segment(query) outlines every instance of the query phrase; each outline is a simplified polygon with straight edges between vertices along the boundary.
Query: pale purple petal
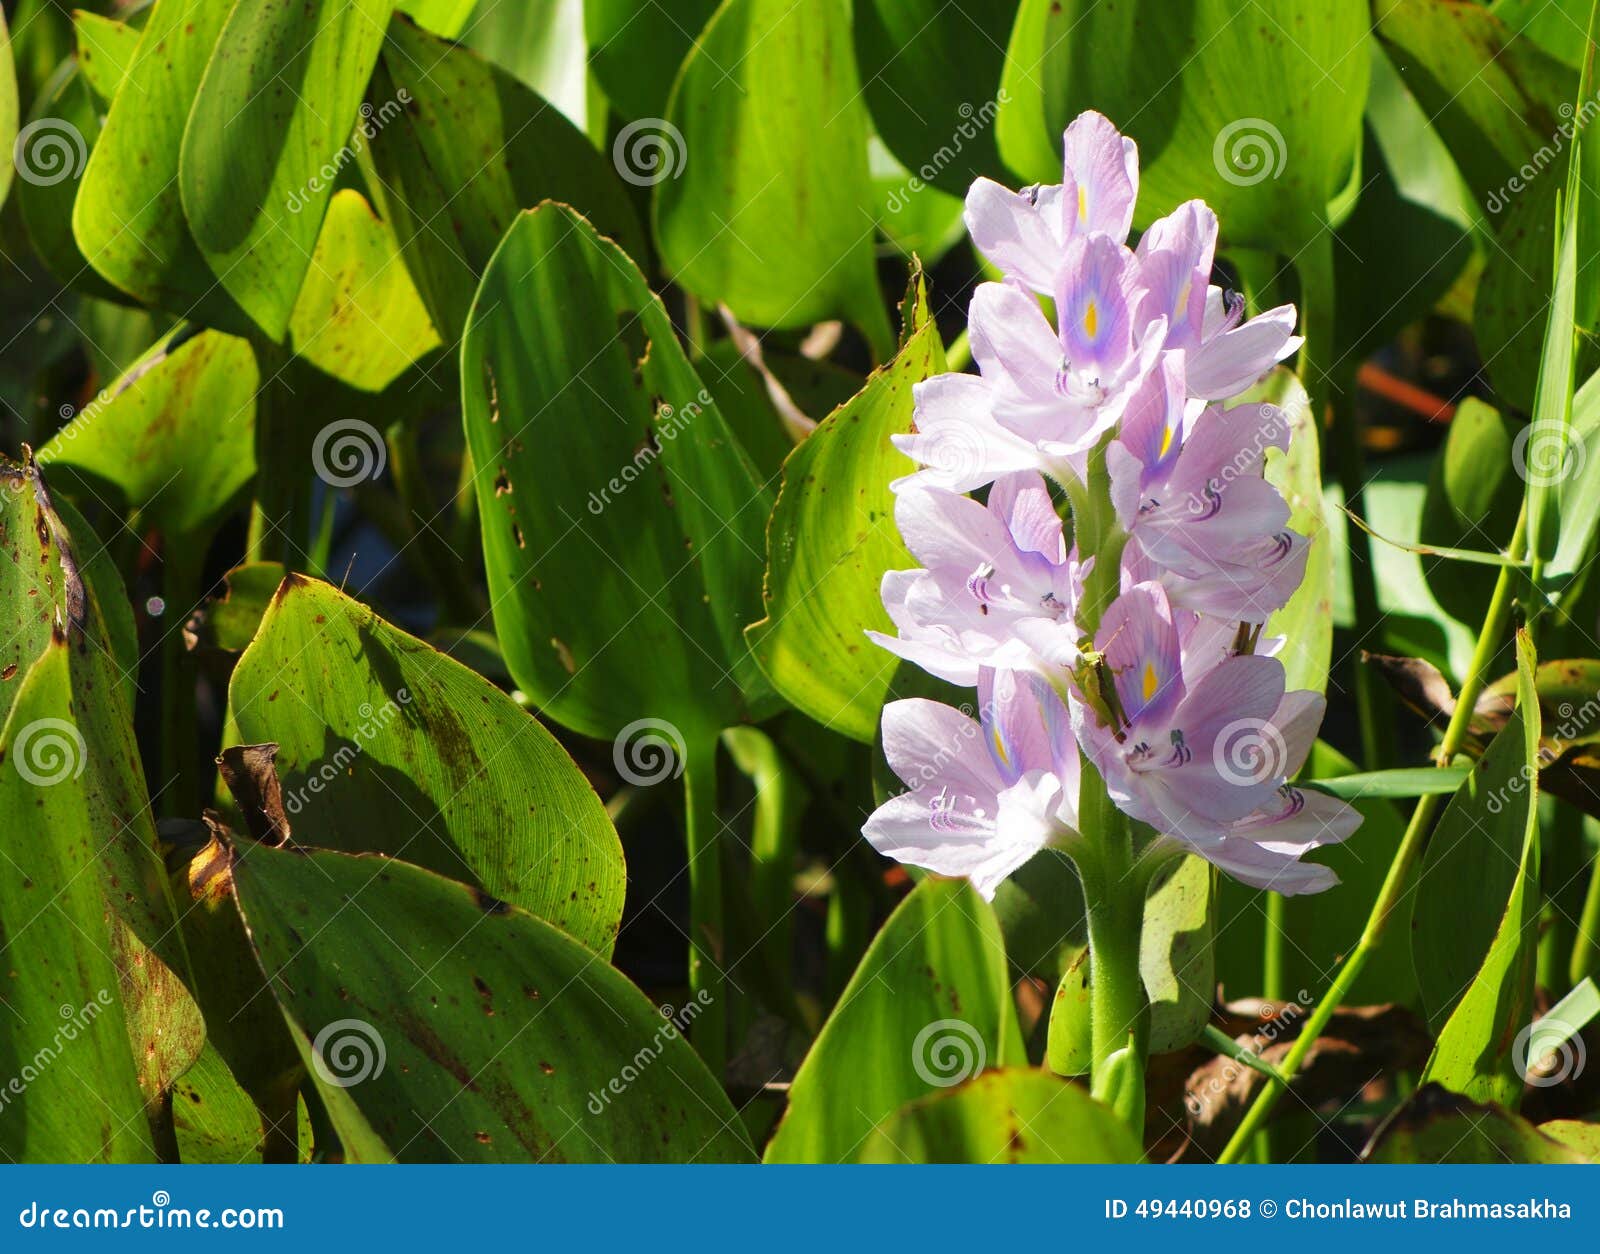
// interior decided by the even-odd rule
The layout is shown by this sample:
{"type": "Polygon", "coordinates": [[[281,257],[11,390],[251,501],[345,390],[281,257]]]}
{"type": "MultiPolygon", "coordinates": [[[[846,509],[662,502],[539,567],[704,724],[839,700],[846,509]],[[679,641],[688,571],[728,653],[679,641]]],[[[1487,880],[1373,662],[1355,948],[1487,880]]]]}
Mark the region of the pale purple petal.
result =
{"type": "Polygon", "coordinates": [[[1046,295],[1052,292],[1063,249],[1060,188],[1035,188],[1014,192],[989,179],[979,177],[968,191],[963,217],[976,248],[1005,274],[1046,295]]]}
{"type": "Polygon", "coordinates": [[[1122,136],[1105,116],[1093,111],[1082,113],[1068,126],[1064,138],[1063,222],[1068,234],[1104,233],[1120,244],[1127,238],[1137,197],[1139,170],[1137,148],[1133,140],[1122,136]]]}

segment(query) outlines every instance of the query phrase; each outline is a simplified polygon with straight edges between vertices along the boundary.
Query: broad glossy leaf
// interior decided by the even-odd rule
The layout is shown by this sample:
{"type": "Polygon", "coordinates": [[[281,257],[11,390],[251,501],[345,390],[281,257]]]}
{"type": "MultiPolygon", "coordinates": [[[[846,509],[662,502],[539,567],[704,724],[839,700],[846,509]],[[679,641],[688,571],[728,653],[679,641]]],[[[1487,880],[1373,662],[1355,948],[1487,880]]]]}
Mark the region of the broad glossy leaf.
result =
{"type": "MultiPolygon", "coordinates": [[[[194,1066],[177,1082],[173,1094],[173,1119],[182,1163],[232,1165],[262,1161],[263,1138],[261,1118],[254,1104],[234,1078],[220,1055],[209,1044],[201,1053],[194,1066]]],[[[299,1135],[302,1161],[309,1161],[310,1129],[301,1105],[299,1135]]]]}
{"type": "Polygon", "coordinates": [[[47,269],[63,285],[104,298],[125,301],[126,297],[88,265],[71,231],[73,207],[89,153],[100,133],[105,106],[85,80],[80,67],[69,59],[41,86],[30,122],[14,164],[27,172],[16,187],[18,205],[30,239],[47,269]]]}
{"type": "Polygon", "coordinates": [[[1084,1088],[1040,1070],[1008,1069],[985,1073],[960,1086],[910,1102],[882,1123],[863,1144],[858,1161],[882,1163],[1132,1163],[1141,1160],[1143,1149],[1114,1111],[1091,1098],[1084,1088]]]}
{"type": "Polygon", "coordinates": [[[73,24],[76,41],[76,55],[79,67],[87,83],[107,106],[113,101],[137,52],[142,31],[135,25],[82,10],[73,12],[73,24]]]}
{"type": "Polygon", "coordinates": [[[257,844],[243,850],[234,872],[239,904],[264,969],[350,1157],[360,1161],[391,1157],[407,1161],[749,1161],[753,1156],[733,1107],[677,1029],[688,1009],[667,1020],[626,978],[560,931],[519,909],[421,869],[388,858],[313,851],[282,851],[257,844]]]}
{"type": "Polygon", "coordinates": [[[1542,49],[1575,69],[1580,68],[1584,47],[1584,33],[1592,7],[1591,0],[1491,0],[1490,9],[1514,33],[1535,43],[1542,49]]]}
{"type": "Polygon", "coordinates": [[[717,0],[680,0],[669,7],[652,0],[584,0],[584,20],[592,72],[617,112],[625,119],[660,118],[666,113],[668,99],[678,70],[717,6],[717,0]]]}
{"type": "Polygon", "coordinates": [[[1360,194],[1356,207],[1337,230],[1334,257],[1336,288],[1334,359],[1347,365],[1364,360],[1437,304],[1472,257],[1475,208],[1446,146],[1382,49],[1374,40],[1371,49],[1372,81],[1367,105],[1360,194]]]}
{"type": "Polygon", "coordinates": [[[186,125],[213,48],[232,7],[228,0],[158,0],[148,19],[139,46],[82,175],[73,212],[73,232],[86,259],[112,285],[142,302],[193,318],[214,327],[244,334],[252,324],[216,279],[191,234],[183,212],[179,180],[179,155],[186,125]]]}
{"type": "Polygon", "coordinates": [[[213,330],[186,337],[181,332],[157,347],[83,409],[39,451],[39,461],[120,497],[123,504],[151,524],[174,536],[205,536],[255,472],[254,433],[258,372],[252,350],[245,341],[213,330]]]}
{"type": "Polygon", "coordinates": [[[867,640],[866,630],[895,631],[878,592],[886,571],[916,566],[897,533],[890,482],[911,473],[915,466],[890,443],[890,434],[909,432],[913,423],[913,386],[944,370],[944,353],[937,326],[925,317],[895,359],[871,376],[862,392],[826,418],[784,461],[782,485],[767,533],[768,560],[762,598],[767,616],[747,631],[751,650],[775,688],[792,704],[822,724],[865,743],[872,740],[897,659],[867,640]]]}
{"type": "Polygon", "coordinates": [[[1588,1157],[1500,1106],[1480,1104],[1435,1083],[1426,1083],[1386,1120],[1362,1155],[1364,1161],[1378,1163],[1434,1163],[1502,1165],[1508,1163],[1583,1163],[1588,1157]]]}
{"type": "Polygon", "coordinates": [[[299,843],[358,852],[383,852],[472,883],[562,928],[601,955],[609,955],[618,928],[626,879],[620,844],[595,792],[551,735],[516,702],[460,664],[395,627],[329,585],[292,575],[284,581],[234,672],[229,691],[231,721],[243,743],[275,742],[289,822],[299,843]]]}
{"type": "Polygon", "coordinates": [[[343,382],[365,391],[380,392],[400,377],[411,365],[441,344],[401,256],[390,225],[378,219],[361,193],[345,188],[333,196],[289,325],[290,343],[298,355],[343,382]]]}
{"type": "Polygon", "coordinates": [[[204,604],[202,613],[191,620],[194,647],[212,647],[235,653],[244,651],[253,640],[268,607],[274,599],[286,573],[283,565],[273,562],[257,562],[236,567],[225,576],[223,592],[204,604]]]}
{"type": "Polygon", "coordinates": [[[78,772],[86,768],[84,742],[76,721],[86,713],[74,697],[65,635],[53,640],[25,673],[7,682],[16,692],[0,735],[0,824],[5,855],[0,864],[0,993],[8,1010],[0,1021],[0,1070],[23,1086],[20,1093],[10,1089],[0,1127],[0,1150],[10,1162],[151,1161],[153,1150],[119,990],[119,973],[111,955],[112,941],[95,862],[102,840],[78,772]]]}
{"type": "Polygon", "coordinates": [[[724,0],[685,62],[668,106],[665,138],[640,132],[617,144],[624,175],[654,186],[654,228],[665,267],[674,280],[709,304],[726,303],[742,322],[761,327],[796,327],[844,317],[862,329],[882,359],[891,352],[890,333],[878,288],[872,247],[873,193],[867,165],[868,121],[857,81],[847,0],[816,0],[801,10],[789,0],[724,0]],[[659,158],[646,166],[635,154],[659,158]]]}
{"type": "Polygon", "coordinates": [[[1362,109],[1370,70],[1366,43],[1371,14],[1363,0],[1281,0],[1268,8],[1246,0],[1182,0],[1110,5],[1090,0],[1023,0],[1008,53],[998,137],[1002,156],[1025,180],[1056,183],[1061,177],[1061,136],[1067,124],[1084,109],[1097,108],[1140,145],[1141,175],[1136,224],[1144,225],[1192,197],[1202,197],[1218,212],[1230,243],[1293,252],[1312,238],[1328,220],[1330,204],[1350,182],[1359,153],[1362,109]]]}
{"type": "MultiPolygon", "coordinates": [[[[19,123],[19,105],[16,79],[9,31],[4,14],[0,12],[0,142],[8,153],[14,149],[19,123]]],[[[15,168],[13,163],[7,162],[0,169],[0,204],[3,204],[10,187],[15,168]]]]}
{"type": "Polygon", "coordinates": [[[1003,943],[993,911],[966,882],[929,878],[920,882],[879,931],[797,1073],[789,1092],[789,1105],[764,1157],[770,1162],[836,1162],[853,1160],[864,1137],[906,1103],[975,1076],[987,1068],[1022,1061],[1003,943]]]}
{"type": "MultiPolygon", "coordinates": [[[[1488,6],[1458,4],[1450,0],[1381,0],[1373,6],[1376,35],[1450,150],[1475,199],[1497,217],[1520,192],[1507,183],[1533,154],[1557,136],[1577,84],[1577,74],[1526,39],[1522,39],[1488,6]]],[[[1564,161],[1555,167],[1554,186],[1561,185],[1564,161]]]]}
{"type": "Polygon", "coordinates": [[[610,164],[565,117],[508,73],[464,48],[446,44],[398,17],[392,24],[371,88],[372,99],[386,101],[410,97],[404,109],[378,132],[369,148],[379,176],[373,188],[379,212],[392,226],[434,326],[448,340],[460,335],[480,276],[518,212],[552,198],[573,204],[603,232],[640,257],[645,240],[630,200],[610,164]]]}
{"type": "Polygon", "coordinates": [[[348,144],[395,0],[237,0],[216,44],[184,133],[179,171],[182,202],[194,238],[220,283],[273,341],[283,340],[312,256],[337,172],[355,156],[348,144]]]}
{"type": "Polygon", "coordinates": [[[1532,1020],[1538,921],[1541,905],[1539,877],[1540,847],[1537,803],[1540,721],[1534,678],[1534,650],[1524,631],[1518,631],[1518,706],[1481,761],[1475,774],[1450,803],[1434,831],[1421,866],[1413,925],[1413,953],[1425,1008],[1439,1037],[1423,1075],[1471,1098],[1515,1106],[1523,1090],[1513,1038],[1532,1020]]]}
{"type": "Polygon", "coordinates": [[[1575,1120],[1552,1120],[1539,1125],[1539,1132],[1580,1155],[1580,1161],[1595,1164],[1600,1163],[1600,1124],[1575,1120]]]}
{"type": "Polygon", "coordinates": [[[401,0],[395,6],[398,11],[409,14],[420,27],[448,39],[458,39],[477,6],[478,0],[401,0]]]}
{"type": "Polygon", "coordinates": [[[903,165],[934,186],[962,197],[973,180],[981,175],[999,179],[1006,177],[993,133],[1002,65],[1018,6],[1017,0],[858,0],[854,5],[855,48],[866,99],[879,135],[903,165]]]}
{"type": "Polygon", "coordinates": [[[609,738],[647,718],[670,719],[681,736],[713,733],[771,702],[740,632],[759,612],[762,534],[772,501],[680,347],[661,304],[626,255],[569,208],[547,204],[519,218],[489,266],[466,332],[462,360],[463,408],[474,463],[486,563],[497,631],[517,684],[550,716],[584,734],[609,738]]]}
{"type": "MultiPolygon", "coordinates": [[[[516,4],[501,3],[481,6],[460,36],[461,42],[508,72],[549,102],[598,146],[604,148],[607,122],[605,102],[589,72],[584,26],[583,0],[521,0],[516,4]]],[[[687,7],[686,0],[679,0],[672,6],[675,14],[687,7]]]]}

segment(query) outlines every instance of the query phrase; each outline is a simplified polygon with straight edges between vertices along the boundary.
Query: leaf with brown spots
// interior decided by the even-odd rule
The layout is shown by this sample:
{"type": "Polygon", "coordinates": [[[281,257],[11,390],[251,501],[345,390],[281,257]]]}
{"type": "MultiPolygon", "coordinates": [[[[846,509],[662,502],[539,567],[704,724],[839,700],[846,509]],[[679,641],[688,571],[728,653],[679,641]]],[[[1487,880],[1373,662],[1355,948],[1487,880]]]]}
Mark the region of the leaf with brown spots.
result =
{"type": "Polygon", "coordinates": [[[438,1162],[750,1161],[753,1156],[736,1112],[680,1032],[626,978],[559,930],[515,907],[486,913],[472,889],[400,861],[324,851],[293,853],[256,845],[244,850],[234,871],[239,903],[258,957],[351,1159],[438,1162]]]}

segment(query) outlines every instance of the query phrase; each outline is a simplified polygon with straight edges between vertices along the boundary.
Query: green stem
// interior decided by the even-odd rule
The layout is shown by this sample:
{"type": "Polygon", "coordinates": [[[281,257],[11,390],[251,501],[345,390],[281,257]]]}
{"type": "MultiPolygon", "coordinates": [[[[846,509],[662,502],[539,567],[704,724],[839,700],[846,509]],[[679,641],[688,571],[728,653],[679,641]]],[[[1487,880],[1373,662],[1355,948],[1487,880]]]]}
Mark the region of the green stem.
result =
{"type": "MultiPolygon", "coordinates": [[[[1235,1162],[1269,1115],[1382,940],[1390,917],[1401,898],[1437,814],[1451,794],[1435,793],[1419,798],[1355,950],[1350,954],[1278,1069],[1285,1080],[1268,1084],[1258,1096],[1218,1159],[1221,1163],[1235,1162]]],[[[1438,765],[1448,767],[1459,751],[1469,730],[1473,712],[1510,617],[1515,569],[1505,565],[1500,571],[1463,685],[1435,758],[1438,765]]],[[[1507,554],[1520,562],[1526,547],[1526,509],[1518,522],[1507,554]]]]}
{"type": "Polygon", "coordinates": [[[686,742],[685,785],[686,826],[690,904],[690,934],[688,980],[690,995],[702,1006],[693,1028],[696,1046],[714,1076],[722,1083],[725,1068],[727,1011],[721,953],[724,935],[722,889],[716,790],[718,738],[714,734],[694,737],[686,742]]]}
{"type": "Polygon", "coordinates": [[[1142,1140],[1144,1126],[1145,1072],[1149,1035],[1149,1004],[1138,962],[1146,893],[1151,869],[1135,857],[1131,824],[1111,802],[1100,779],[1086,761],[1084,767],[1082,804],[1084,840],[1071,851],[1083,885],[1090,955],[1091,1094],[1109,1105],[1142,1140]]]}
{"type": "Polygon", "coordinates": [[[1593,859],[1587,893],[1579,920],[1569,967],[1570,984],[1575,986],[1600,970],[1600,854],[1593,859]]]}
{"type": "Polygon", "coordinates": [[[455,551],[435,525],[443,525],[444,509],[435,509],[429,495],[414,428],[407,422],[393,424],[387,435],[390,469],[397,492],[405,509],[413,541],[406,547],[414,566],[432,583],[438,594],[442,613],[447,620],[469,625],[480,619],[482,612],[467,574],[468,568],[464,557],[455,551]]]}

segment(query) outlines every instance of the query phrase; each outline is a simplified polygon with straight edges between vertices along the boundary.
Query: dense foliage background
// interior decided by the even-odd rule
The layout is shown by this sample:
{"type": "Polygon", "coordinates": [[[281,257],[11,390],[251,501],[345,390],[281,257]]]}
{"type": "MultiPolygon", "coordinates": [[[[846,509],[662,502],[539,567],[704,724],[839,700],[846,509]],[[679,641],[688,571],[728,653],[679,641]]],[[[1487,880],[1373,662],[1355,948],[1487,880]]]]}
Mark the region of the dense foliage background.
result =
{"type": "Polygon", "coordinates": [[[828,1161],[1593,1160],[1600,1150],[1600,1088],[1587,1060],[1600,1018],[1599,587],[1590,577],[1600,516],[1599,147],[1585,0],[161,0],[6,0],[0,44],[0,451],[0,1158],[10,1161],[828,1161]],[[1087,1090],[1090,972],[1083,892],[1069,861],[1046,849],[986,901],[968,885],[891,865],[860,837],[864,820],[897,786],[875,741],[886,701],[919,694],[971,702],[871,645],[883,573],[914,566],[892,518],[917,383],[968,367],[967,300],[991,271],[961,221],[971,183],[1058,183],[1065,125],[1086,108],[1106,114],[1141,150],[1135,231],[1196,196],[1222,219],[1217,281],[1258,310],[1295,302],[1305,345],[1257,391],[1295,417],[1292,444],[1266,466],[1313,545],[1303,588],[1266,628],[1291,639],[1290,686],[1328,692],[1329,716],[1301,779],[1358,805],[1362,829],[1320,858],[1343,882],[1294,900],[1244,887],[1190,856],[1152,887],[1137,948],[1151,1018],[1146,1116],[1132,1129],[1087,1090]]]}

